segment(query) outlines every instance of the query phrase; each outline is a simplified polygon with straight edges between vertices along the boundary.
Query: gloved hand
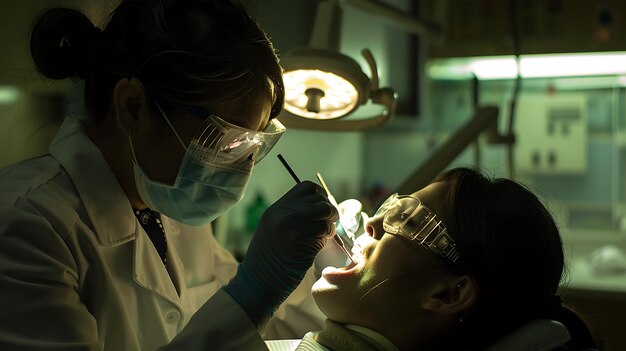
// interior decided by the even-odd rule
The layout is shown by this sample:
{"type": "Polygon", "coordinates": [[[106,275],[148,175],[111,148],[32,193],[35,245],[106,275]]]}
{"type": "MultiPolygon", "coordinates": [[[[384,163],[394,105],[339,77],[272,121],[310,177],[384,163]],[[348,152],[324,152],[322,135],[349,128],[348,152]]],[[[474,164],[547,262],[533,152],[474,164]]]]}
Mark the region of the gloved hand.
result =
{"type": "Polygon", "coordinates": [[[259,328],[270,318],[276,309],[300,283],[306,272],[311,266],[315,257],[322,248],[328,236],[334,233],[334,222],[338,220],[337,210],[328,200],[323,189],[311,181],[304,181],[295,186],[264,212],[243,261],[239,266],[236,275],[224,288],[247,313],[253,323],[259,328]]]}
{"type": "MultiPolygon", "coordinates": [[[[357,199],[347,199],[338,204],[340,220],[335,224],[337,234],[340,235],[347,249],[351,250],[355,239],[365,232],[365,223],[368,218],[367,214],[362,211],[362,205],[357,199]]],[[[331,236],[327,241],[324,247],[317,256],[314,261],[315,271],[315,276],[319,278],[323,269],[329,266],[340,267],[347,265],[351,261],[344,252],[334,241],[331,236]]]]}

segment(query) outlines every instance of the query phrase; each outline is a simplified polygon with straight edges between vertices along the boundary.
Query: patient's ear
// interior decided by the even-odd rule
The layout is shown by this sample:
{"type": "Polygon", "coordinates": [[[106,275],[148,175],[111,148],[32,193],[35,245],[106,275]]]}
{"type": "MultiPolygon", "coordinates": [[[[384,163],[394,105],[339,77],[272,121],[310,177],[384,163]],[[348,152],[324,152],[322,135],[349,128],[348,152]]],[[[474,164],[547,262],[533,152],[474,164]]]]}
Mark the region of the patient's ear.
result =
{"type": "Polygon", "coordinates": [[[472,279],[466,275],[461,277],[452,277],[441,282],[434,284],[428,295],[423,301],[421,307],[437,314],[446,315],[457,315],[463,311],[472,307],[477,298],[477,289],[472,279]]]}

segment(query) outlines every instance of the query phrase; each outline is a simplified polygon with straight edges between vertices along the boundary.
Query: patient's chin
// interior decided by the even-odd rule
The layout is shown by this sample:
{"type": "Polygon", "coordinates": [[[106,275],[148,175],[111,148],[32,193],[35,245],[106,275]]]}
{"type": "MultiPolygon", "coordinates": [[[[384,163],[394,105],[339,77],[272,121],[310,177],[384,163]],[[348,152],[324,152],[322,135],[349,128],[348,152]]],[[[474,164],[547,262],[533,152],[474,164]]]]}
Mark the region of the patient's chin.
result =
{"type": "Polygon", "coordinates": [[[330,283],[323,278],[321,278],[312,286],[312,295],[318,307],[326,317],[335,320],[341,319],[347,312],[347,310],[351,308],[353,297],[345,290],[340,289],[337,285],[330,283]]]}
{"type": "Polygon", "coordinates": [[[344,301],[340,299],[334,298],[325,294],[314,295],[314,297],[319,309],[327,318],[336,322],[347,324],[365,325],[368,323],[364,322],[368,319],[362,312],[361,309],[354,305],[355,301],[344,301]]]}

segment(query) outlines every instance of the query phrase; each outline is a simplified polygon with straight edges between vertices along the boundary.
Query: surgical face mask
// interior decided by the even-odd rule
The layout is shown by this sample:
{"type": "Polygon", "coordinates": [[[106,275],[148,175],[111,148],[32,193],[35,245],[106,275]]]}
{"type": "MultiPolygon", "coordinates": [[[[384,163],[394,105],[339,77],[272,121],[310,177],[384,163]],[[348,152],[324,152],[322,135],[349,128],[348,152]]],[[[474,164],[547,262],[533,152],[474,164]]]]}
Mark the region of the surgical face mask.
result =
{"type": "Polygon", "coordinates": [[[140,197],[151,208],[169,217],[186,224],[198,226],[211,222],[242,199],[254,165],[272,148],[285,130],[278,121],[269,124],[281,129],[258,132],[232,125],[212,115],[204,121],[202,127],[187,147],[159,105],[157,105],[164,118],[186,151],[181,163],[174,185],[165,184],[151,180],[139,166],[134,150],[130,132],[129,137],[133,159],[135,181],[140,197]]]}
{"type": "Polygon", "coordinates": [[[410,196],[399,196],[397,193],[390,196],[380,207],[377,211],[374,217],[383,216],[383,228],[385,232],[394,235],[402,236],[411,240],[411,242],[423,247],[443,257],[456,264],[460,264],[459,254],[454,241],[447,231],[441,220],[417,198],[410,196]]]}

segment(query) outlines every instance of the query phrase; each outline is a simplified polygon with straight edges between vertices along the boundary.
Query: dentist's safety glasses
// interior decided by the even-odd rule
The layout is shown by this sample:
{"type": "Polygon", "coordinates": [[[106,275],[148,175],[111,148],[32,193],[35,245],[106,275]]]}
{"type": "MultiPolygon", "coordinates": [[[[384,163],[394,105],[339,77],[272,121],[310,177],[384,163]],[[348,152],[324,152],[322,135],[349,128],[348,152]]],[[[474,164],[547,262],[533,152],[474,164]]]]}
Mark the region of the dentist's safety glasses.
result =
{"type": "Polygon", "coordinates": [[[257,163],[273,148],[286,129],[281,122],[273,118],[262,132],[245,128],[232,124],[215,115],[207,115],[197,109],[188,109],[190,115],[202,119],[203,123],[197,131],[190,144],[186,146],[159,105],[157,105],[159,109],[185,149],[190,153],[192,158],[202,164],[209,165],[228,166],[248,159],[257,163]]]}
{"type": "Polygon", "coordinates": [[[454,241],[445,228],[442,223],[434,213],[422,204],[420,200],[411,196],[399,196],[397,193],[390,196],[380,207],[377,211],[374,217],[380,216],[384,216],[383,223],[384,231],[390,234],[402,236],[408,238],[412,242],[424,247],[456,264],[460,263],[458,250],[456,249],[454,241]]]}

